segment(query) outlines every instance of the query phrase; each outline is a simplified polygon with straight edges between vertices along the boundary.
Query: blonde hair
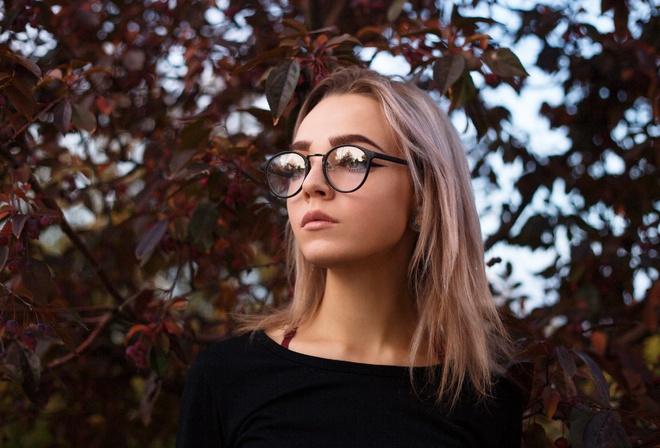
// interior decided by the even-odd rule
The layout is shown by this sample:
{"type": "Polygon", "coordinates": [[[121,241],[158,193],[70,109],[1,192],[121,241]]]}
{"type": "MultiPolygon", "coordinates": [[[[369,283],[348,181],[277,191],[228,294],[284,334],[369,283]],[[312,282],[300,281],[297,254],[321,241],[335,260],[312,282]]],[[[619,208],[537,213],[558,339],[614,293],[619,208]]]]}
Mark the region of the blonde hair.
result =
{"type": "MultiPolygon", "coordinates": [[[[295,127],[296,131],[307,114],[327,96],[347,94],[360,94],[375,99],[381,106],[387,121],[399,139],[399,148],[408,161],[417,201],[422,217],[421,227],[409,268],[410,288],[416,301],[418,320],[411,346],[411,363],[419,355],[432,360],[442,355],[443,368],[438,383],[435,368],[427,368],[427,380],[432,384],[438,384],[437,400],[447,399],[454,404],[467,380],[480,397],[488,396],[495,374],[502,374],[500,362],[511,358],[510,342],[491,296],[485,272],[483,244],[479,220],[475,205],[467,159],[458,135],[448,117],[426,93],[413,85],[393,80],[370,70],[353,67],[339,70],[318,84],[302,105],[295,127]]],[[[287,225],[287,245],[290,273],[295,279],[294,295],[288,306],[271,314],[248,320],[244,330],[284,328],[293,329],[310,319],[317,310],[322,299],[325,283],[325,270],[310,264],[297,247],[289,225],[287,225]]]]}

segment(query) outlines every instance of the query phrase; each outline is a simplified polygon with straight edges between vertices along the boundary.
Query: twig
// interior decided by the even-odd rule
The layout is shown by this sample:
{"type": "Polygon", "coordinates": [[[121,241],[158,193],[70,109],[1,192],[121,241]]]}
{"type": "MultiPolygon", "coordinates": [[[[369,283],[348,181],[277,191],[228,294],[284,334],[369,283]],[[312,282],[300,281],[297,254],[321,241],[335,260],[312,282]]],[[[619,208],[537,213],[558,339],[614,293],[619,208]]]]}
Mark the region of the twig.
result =
{"type": "MultiPolygon", "coordinates": [[[[60,226],[62,230],[69,238],[75,247],[79,250],[92,266],[95,272],[108,292],[113,298],[115,302],[119,304],[124,302],[124,298],[115,287],[106,274],[101,266],[85,243],[75,231],[66,219],[62,210],[55,200],[46,195],[41,185],[32,172],[30,171],[29,178],[29,182],[33,190],[41,199],[46,206],[57,211],[60,217],[60,226]]],[[[0,148],[0,156],[9,161],[14,169],[19,169],[22,165],[11,153],[11,152],[5,145],[0,148]]]]}
{"type": "Polygon", "coordinates": [[[98,325],[96,327],[82,343],[72,352],[58,359],[53,361],[48,364],[48,368],[55,368],[69,361],[77,356],[91,344],[95,339],[100,332],[110,321],[113,313],[106,313],[99,321],[98,325]]]}

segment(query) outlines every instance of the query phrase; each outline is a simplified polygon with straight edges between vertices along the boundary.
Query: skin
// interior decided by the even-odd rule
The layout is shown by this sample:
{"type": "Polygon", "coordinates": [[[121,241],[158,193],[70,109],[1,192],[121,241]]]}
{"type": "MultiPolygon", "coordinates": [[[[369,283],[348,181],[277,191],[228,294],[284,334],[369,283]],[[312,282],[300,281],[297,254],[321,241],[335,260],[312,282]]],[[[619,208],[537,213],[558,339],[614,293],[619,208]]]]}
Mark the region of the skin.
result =
{"type": "MultiPolygon", "coordinates": [[[[381,365],[409,365],[409,345],[416,322],[414,304],[407,287],[407,268],[414,247],[415,235],[409,224],[414,207],[414,192],[408,166],[378,160],[382,167],[372,168],[364,185],[353,193],[338,193],[328,185],[322,173],[320,157],[312,157],[310,171],[299,194],[287,200],[289,217],[298,246],[308,261],[327,270],[327,281],[320,308],[311,320],[299,328],[289,347],[293,351],[318,357],[381,365]],[[322,211],[329,219],[317,219],[303,226],[305,214],[322,211]]],[[[349,94],[328,97],[321,101],[303,120],[294,139],[293,148],[303,153],[324,154],[339,143],[353,143],[374,151],[400,157],[396,137],[387,123],[380,106],[376,101],[363,95],[349,94]]],[[[269,336],[279,342],[284,332],[280,329],[269,332],[269,336]]],[[[425,365],[434,360],[419,359],[414,364],[425,365]]]]}

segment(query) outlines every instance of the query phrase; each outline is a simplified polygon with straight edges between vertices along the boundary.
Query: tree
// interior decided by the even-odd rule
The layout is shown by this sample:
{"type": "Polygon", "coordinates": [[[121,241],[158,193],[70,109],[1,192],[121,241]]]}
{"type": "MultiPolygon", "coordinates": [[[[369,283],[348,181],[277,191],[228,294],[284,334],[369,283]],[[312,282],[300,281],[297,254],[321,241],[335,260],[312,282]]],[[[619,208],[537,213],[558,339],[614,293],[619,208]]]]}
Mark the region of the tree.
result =
{"type": "MultiPolygon", "coordinates": [[[[169,1],[17,0],[0,4],[0,165],[2,184],[0,195],[0,380],[0,439],[4,446],[171,446],[185,367],[199,349],[231,331],[233,312],[250,312],[285,302],[290,294],[281,250],[285,209],[268,194],[258,168],[266,155],[286,146],[299,103],[318,81],[339,66],[373,62],[365,54],[388,54],[405,59],[411,68],[408,78],[438,97],[452,111],[465,114],[476,141],[470,152],[475,178],[496,190],[501,186],[493,161],[523,167],[514,196],[497,211],[499,228],[484,237],[493,266],[503,246],[556,251],[558,259],[541,274],[552,302],[523,313],[525,295],[499,292],[511,331],[533,369],[523,442],[528,446],[622,446],[658,444],[660,417],[660,363],[658,255],[660,220],[658,137],[660,133],[660,16],[648,0],[628,2],[601,1],[600,19],[612,24],[612,32],[593,26],[579,4],[549,5],[510,11],[521,26],[506,31],[490,14],[500,2],[480,0],[459,7],[448,2],[356,0],[346,1],[169,1]],[[531,68],[523,66],[514,52],[489,37],[502,31],[512,43],[531,38],[542,44],[535,68],[563,80],[564,101],[541,109],[552,128],[567,130],[569,150],[550,156],[532,152],[514,128],[506,106],[485,102],[483,94],[493,89],[512,89],[525,95],[525,79],[531,68]],[[635,279],[648,278],[654,287],[634,298],[635,279]],[[560,208],[549,198],[561,192],[570,199],[570,207],[560,208]],[[270,111],[261,106],[265,94],[270,111]]],[[[510,269],[503,268],[501,282],[509,282],[510,269]]]]}

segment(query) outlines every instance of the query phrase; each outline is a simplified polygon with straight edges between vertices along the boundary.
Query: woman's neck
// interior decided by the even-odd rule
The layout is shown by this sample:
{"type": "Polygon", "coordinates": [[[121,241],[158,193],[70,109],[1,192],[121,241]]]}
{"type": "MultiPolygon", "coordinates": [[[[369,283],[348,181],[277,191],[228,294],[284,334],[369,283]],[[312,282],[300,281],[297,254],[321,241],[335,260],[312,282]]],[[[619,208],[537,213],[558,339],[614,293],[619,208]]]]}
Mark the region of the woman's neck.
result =
{"type": "Polygon", "coordinates": [[[376,364],[408,365],[410,361],[409,350],[411,339],[415,329],[417,319],[414,301],[409,292],[407,270],[396,264],[382,260],[377,264],[345,266],[327,269],[325,292],[319,308],[311,320],[299,328],[292,346],[310,354],[329,358],[376,364]]]}

